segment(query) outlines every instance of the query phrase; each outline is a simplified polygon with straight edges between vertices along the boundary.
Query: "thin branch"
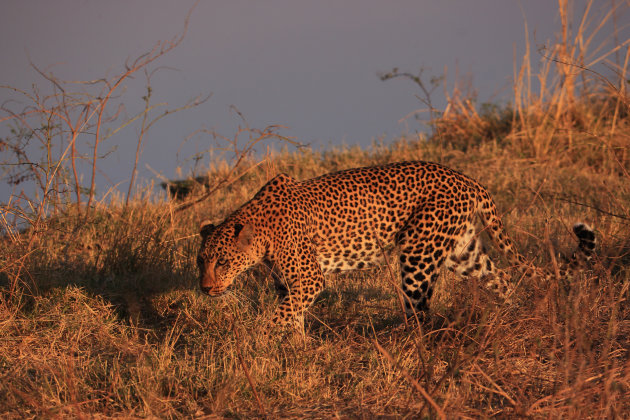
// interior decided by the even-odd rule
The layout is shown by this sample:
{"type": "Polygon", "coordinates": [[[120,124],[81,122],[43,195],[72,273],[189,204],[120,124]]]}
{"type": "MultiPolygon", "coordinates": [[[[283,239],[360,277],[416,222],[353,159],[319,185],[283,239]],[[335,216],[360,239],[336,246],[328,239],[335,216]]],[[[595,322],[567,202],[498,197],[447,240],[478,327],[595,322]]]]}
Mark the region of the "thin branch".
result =
{"type": "Polygon", "coordinates": [[[86,207],[86,220],[89,213],[91,204],[94,198],[96,174],[96,164],[98,157],[98,147],[101,140],[101,131],[104,113],[108,102],[114,92],[122,83],[126,79],[139,70],[143,68],[175,48],[182,42],[187,32],[190,17],[192,12],[199,2],[197,1],[189,11],[185,19],[183,32],[178,36],[176,36],[170,41],[160,42],[149,52],[139,56],[134,61],[131,66],[126,63],[126,71],[118,77],[117,81],[108,88],[104,97],[100,102],[98,106],[98,119],[96,125],[96,129],[92,160],[92,165],[91,182],[88,200],[86,207]]]}
{"type": "Polygon", "coordinates": [[[570,198],[557,194],[549,194],[552,198],[569,203],[592,209],[598,212],[614,217],[624,220],[630,220],[630,217],[623,215],[607,211],[595,206],[588,204],[576,201],[570,198]]]}

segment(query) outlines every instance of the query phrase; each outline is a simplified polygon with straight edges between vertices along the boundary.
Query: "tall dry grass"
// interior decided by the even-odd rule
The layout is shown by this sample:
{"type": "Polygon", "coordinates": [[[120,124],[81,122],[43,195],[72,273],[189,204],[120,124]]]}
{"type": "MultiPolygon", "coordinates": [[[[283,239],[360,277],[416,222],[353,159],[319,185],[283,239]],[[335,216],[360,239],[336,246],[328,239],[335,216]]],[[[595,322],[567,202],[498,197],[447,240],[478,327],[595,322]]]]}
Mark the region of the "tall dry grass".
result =
{"type": "MultiPolygon", "coordinates": [[[[274,153],[258,162],[245,152],[237,165],[219,164],[208,174],[216,187],[191,200],[192,205],[150,199],[151,191],[142,191],[125,205],[126,196],[91,204],[90,212],[61,202],[47,219],[24,218],[38,222],[17,230],[10,217],[12,202],[4,203],[0,221],[6,233],[0,244],[0,411],[5,418],[46,417],[336,417],[478,418],[482,417],[625,418],[630,411],[630,237],[629,116],[626,88],[629,42],[621,42],[622,63],[611,85],[592,72],[584,42],[588,25],[581,25],[570,39],[564,17],[558,46],[548,48],[540,75],[541,91],[533,92],[530,54],[516,69],[513,104],[479,111],[457,91],[450,93],[448,107],[437,115],[435,138],[402,138],[389,145],[375,143],[372,147],[274,153]],[[307,314],[306,336],[290,333],[262,334],[277,302],[272,279],[263,266],[246,273],[231,294],[215,301],[197,292],[197,226],[200,219],[222,219],[256,192],[270,177],[282,171],[304,180],[333,170],[410,159],[438,160],[479,180],[492,191],[511,234],[526,257],[552,271],[559,253],[570,254],[575,245],[569,226],[579,219],[594,225],[600,244],[592,270],[568,283],[559,278],[543,284],[515,278],[519,285],[511,303],[498,302],[474,281],[462,281],[443,273],[427,325],[405,325],[391,282],[396,266],[330,276],[327,289],[307,314]]],[[[566,4],[560,1],[560,15],[567,14],[566,4]]],[[[254,142],[264,130],[248,138],[254,142]]]]}

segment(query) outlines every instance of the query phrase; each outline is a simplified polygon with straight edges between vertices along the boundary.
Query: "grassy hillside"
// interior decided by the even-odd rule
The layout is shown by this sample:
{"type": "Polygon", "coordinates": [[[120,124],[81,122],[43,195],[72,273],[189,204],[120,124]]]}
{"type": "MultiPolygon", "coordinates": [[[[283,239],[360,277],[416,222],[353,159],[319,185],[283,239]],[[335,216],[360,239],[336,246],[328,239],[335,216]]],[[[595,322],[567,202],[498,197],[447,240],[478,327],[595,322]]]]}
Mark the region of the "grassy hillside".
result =
{"type": "Polygon", "coordinates": [[[488,108],[482,113],[454,91],[447,109],[437,115],[432,138],[410,137],[364,149],[356,147],[323,151],[301,150],[272,154],[261,162],[246,159],[231,173],[229,163],[215,165],[208,175],[216,184],[201,202],[186,209],[143,192],[125,206],[123,200],[93,204],[89,213],[74,202],[56,206],[50,216],[20,232],[10,227],[11,203],[3,205],[3,228],[9,233],[0,240],[0,410],[3,418],[82,416],[97,414],[104,417],[349,417],[468,418],[491,417],[626,417],[630,411],[630,127],[626,60],[614,89],[588,72],[572,98],[573,87],[561,78],[537,95],[516,79],[511,106],[488,108]],[[570,254],[576,245],[570,229],[575,221],[585,221],[596,229],[599,244],[593,270],[567,284],[562,278],[543,284],[515,278],[519,285],[512,303],[498,302],[473,280],[461,281],[443,272],[439,291],[431,303],[432,321],[424,325],[406,324],[396,297],[396,263],[369,270],[330,276],[328,286],[307,315],[305,336],[295,333],[261,335],[278,301],[266,268],[253,269],[240,279],[232,295],[213,300],[198,291],[196,263],[199,221],[206,219],[219,221],[251,197],[269,178],[282,171],[302,180],[334,170],[412,159],[437,161],[470,175],[489,188],[520,251],[536,264],[553,271],[559,253],[570,254]]]}

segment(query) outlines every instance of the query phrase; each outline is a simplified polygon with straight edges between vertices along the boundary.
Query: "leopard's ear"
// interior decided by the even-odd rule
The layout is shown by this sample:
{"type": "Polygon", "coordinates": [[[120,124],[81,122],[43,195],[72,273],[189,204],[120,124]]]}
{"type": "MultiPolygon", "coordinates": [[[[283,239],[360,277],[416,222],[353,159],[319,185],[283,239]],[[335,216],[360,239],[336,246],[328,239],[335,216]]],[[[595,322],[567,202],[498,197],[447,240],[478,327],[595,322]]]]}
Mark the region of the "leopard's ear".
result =
{"type": "Polygon", "coordinates": [[[254,237],[254,230],[251,224],[244,224],[237,223],[235,226],[235,237],[238,248],[245,252],[250,247],[253,241],[254,237]]]}
{"type": "Polygon", "coordinates": [[[206,220],[201,223],[200,228],[200,233],[201,237],[205,239],[215,228],[214,224],[213,224],[208,220],[206,220]]]}

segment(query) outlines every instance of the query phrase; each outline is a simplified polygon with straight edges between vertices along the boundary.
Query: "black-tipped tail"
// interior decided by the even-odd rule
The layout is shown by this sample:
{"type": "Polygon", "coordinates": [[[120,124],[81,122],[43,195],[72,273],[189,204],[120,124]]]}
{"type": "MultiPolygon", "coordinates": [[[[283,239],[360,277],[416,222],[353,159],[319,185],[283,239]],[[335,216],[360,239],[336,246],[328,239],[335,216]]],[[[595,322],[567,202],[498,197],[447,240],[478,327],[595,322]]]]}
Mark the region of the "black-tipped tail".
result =
{"type": "Polygon", "coordinates": [[[584,223],[577,223],[573,226],[573,230],[579,241],[578,248],[587,258],[590,258],[593,253],[596,246],[596,239],[595,234],[592,228],[588,225],[584,223]]]}

